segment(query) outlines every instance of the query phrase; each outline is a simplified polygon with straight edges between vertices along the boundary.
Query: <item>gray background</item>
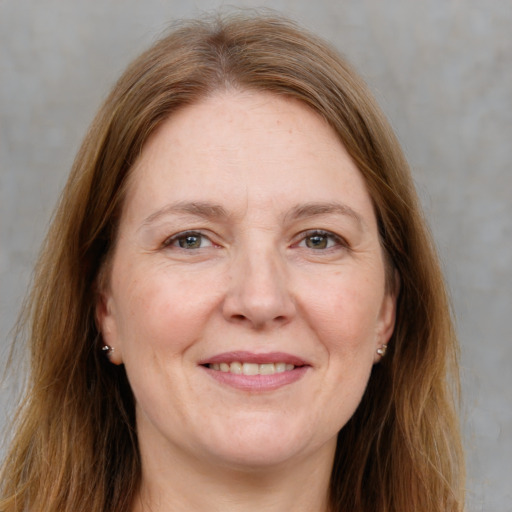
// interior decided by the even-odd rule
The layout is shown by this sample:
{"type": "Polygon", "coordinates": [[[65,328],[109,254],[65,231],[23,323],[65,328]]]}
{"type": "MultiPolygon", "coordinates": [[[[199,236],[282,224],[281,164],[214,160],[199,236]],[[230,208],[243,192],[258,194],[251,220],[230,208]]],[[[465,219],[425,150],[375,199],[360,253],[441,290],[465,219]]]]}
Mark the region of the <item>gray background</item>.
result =
{"type": "MultiPolygon", "coordinates": [[[[269,6],[284,12],[334,43],[352,61],[369,83],[397,131],[411,163],[420,194],[438,245],[453,299],[462,348],[464,399],[463,418],[468,459],[468,511],[512,512],[512,370],[512,298],[512,180],[509,168],[512,162],[512,2],[508,0],[277,0],[269,2],[231,2],[238,6],[269,6]]],[[[216,1],[154,0],[138,1],[0,0],[0,349],[4,351],[30,276],[33,263],[53,208],[83,134],[102,98],[129,60],[158,36],[171,19],[194,15],[222,4],[216,1]]],[[[4,405],[14,383],[3,383],[2,392],[4,405]]]]}

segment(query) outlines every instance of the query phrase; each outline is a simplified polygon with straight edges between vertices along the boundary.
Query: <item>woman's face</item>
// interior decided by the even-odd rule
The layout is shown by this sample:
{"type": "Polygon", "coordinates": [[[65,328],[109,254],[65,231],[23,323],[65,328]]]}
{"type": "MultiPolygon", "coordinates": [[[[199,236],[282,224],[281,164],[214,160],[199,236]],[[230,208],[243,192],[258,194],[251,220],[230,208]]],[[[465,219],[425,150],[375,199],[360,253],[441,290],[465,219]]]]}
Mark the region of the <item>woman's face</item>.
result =
{"type": "Polygon", "coordinates": [[[105,342],[114,348],[112,363],[124,363],[135,397],[138,435],[143,458],[185,458],[237,467],[266,467],[320,454],[333,457],[337,433],[353,414],[363,395],[378,347],[387,342],[394,325],[395,299],[385,293],[385,270],[374,211],[363,178],[332,129],[319,116],[300,103],[269,94],[231,91],[217,94],[172,115],[147,142],[133,170],[120,225],[108,283],[96,310],[105,342]]]}

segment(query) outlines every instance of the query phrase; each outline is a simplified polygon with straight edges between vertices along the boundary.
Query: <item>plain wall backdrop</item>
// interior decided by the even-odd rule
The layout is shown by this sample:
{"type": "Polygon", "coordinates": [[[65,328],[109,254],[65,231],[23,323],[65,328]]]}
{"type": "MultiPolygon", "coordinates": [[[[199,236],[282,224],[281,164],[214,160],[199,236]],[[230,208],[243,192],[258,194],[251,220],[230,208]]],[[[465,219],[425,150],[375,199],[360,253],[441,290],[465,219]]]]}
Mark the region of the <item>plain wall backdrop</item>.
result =
{"type": "MultiPolygon", "coordinates": [[[[466,436],[468,467],[468,512],[511,512],[512,508],[512,321],[512,50],[512,0],[283,0],[252,2],[236,0],[227,5],[242,7],[271,7],[290,16],[333,43],[351,61],[367,81],[396,129],[407,155],[439,249],[452,296],[462,348],[464,406],[462,420],[466,436]]],[[[153,0],[0,0],[0,355],[4,360],[13,325],[32,272],[34,261],[55,204],[83,135],[102,99],[125,66],[164,30],[171,20],[199,14],[225,4],[221,1],[153,0]]],[[[15,381],[3,383],[0,398],[0,428],[11,412],[7,406],[15,381]]]]}

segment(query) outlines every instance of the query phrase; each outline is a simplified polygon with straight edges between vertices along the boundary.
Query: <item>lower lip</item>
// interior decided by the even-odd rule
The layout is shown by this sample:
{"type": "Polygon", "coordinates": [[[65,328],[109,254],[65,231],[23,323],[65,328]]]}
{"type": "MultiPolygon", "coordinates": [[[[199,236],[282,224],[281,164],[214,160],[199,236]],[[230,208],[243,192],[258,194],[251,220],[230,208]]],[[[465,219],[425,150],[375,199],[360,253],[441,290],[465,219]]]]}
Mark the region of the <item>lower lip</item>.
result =
{"type": "Polygon", "coordinates": [[[228,372],[224,372],[217,370],[213,370],[205,366],[201,366],[210,376],[220,383],[240,390],[254,392],[262,392],[275,390],[298,381],[305,375],[309,368],[309,366],[296,367],[295,369],[270,375],[251,375],[235,374],[228,372]]]}

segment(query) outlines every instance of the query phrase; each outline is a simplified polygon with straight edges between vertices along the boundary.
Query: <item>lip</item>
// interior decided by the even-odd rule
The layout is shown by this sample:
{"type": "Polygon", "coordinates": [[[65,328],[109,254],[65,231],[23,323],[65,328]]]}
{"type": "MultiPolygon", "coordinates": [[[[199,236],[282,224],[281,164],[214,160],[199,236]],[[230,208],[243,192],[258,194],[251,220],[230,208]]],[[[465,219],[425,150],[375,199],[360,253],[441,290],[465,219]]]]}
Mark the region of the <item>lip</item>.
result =
{"type": "Polygon", "coordinates": [[[255,353],[243,351],[236,351],[234,352],[227,352],[210,357],[199,362],[199,367],[203,370],[212,378],[219,383],[239,390],[256,393],[272,391],[294,383],[303,378],[311,367],[308,363],[299,357],[289,354],[280,352],[262,353],[255,353]],[[207,366],[211,364],[230,363],[234,361],[259,364],[272,363],[278,362],[295,365],[294,369],[280,373],[276,373],[271,375],[251,375],[235,374],[214,370],[207,366]]]}

